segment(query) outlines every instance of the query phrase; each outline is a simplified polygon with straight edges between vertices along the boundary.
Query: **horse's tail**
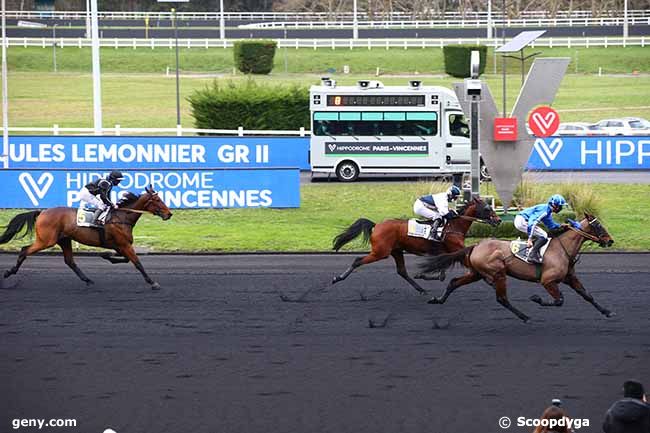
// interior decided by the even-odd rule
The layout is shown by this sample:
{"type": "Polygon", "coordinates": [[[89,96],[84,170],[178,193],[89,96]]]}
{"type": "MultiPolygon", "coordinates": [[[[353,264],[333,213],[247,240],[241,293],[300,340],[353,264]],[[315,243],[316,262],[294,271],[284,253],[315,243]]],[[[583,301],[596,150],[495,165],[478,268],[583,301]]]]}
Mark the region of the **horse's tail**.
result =
{"type": "Polygon", "coordinates": [[[16,215],[8,224],[4,232],[0,237],[0,245],[8,242],[12,239],[26,226],[26,230],[20,238],[32,233],[34,228],[37,217],[41,214],[41,210],[23,213],[16,215]]]}
{"type": "Polygon", "coordinates": [[[465,258],[469,256],[475,246],[471,246],[452,253],[438,255],[427,258],[424,262],[419,265],[421,272],[428,273],[442,270],[446,270],[459,263],[463,264],[465,258]]]}
{"type": "Polygon", "coordinates": [[[360,218],[356,221],[345,230],[335,237],[333,241],[333,248],[336,252],[343,246],[362,234],[364,237],[364,243],[368,243],[373,229],[376,223],[364,218],[360,218]]]}

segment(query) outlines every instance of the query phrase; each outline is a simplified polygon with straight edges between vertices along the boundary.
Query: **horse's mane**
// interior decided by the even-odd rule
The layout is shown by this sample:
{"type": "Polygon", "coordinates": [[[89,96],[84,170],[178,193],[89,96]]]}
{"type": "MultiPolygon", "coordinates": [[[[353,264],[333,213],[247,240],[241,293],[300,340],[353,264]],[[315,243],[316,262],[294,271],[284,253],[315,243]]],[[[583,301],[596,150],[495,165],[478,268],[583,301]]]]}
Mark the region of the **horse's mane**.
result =
{"type": "Polygon", "coordinates": [[[134,203],[139,199],[140,195],[131,192],[127,192],[119,201],[118,203],[118,207],[125,207],[130,205],[134,203]]]}
{"type": "Polygon", "coordinates": [[[477,213],[480,213],[482,211],[485,204],[482,200],[475,198],[473,198],[468,201],[464,202],[457,209],[457,211],[459,215],[464,215],[465,213],[472,203],[476,203],[477,207],[477,213]]]}

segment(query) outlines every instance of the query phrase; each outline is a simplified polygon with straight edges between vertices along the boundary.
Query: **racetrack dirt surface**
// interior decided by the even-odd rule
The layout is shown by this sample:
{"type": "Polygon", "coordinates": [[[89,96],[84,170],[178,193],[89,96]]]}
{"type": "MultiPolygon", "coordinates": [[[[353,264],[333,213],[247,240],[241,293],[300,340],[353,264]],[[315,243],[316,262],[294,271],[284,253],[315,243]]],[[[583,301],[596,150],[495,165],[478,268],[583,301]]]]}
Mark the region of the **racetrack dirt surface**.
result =
{"type": "MultiPolygon", "coordinates": [[[[501,416],[538,418],[553,397],[562,399],[569,416],[591,420],[580,432],[599,432],[605,410],[620,396],[621,383],[628,378],[639,378],[650,388],[650,254],[584,255],[577,268],[586,287],[602,305],[618,313],[608,320],[564,285],[565,306],[545,309],[527,300],[533,294],[546,295],[540,285],[510,281],[510,301],[534,319],[525,325],[495,302],[493,289],[482,282],[456,290],[446,305],[427,305],[428,296],[442,292],[442,282],[424,282],[430,295],[420,296],[396,274],[391,260],[363,267],[333,287],[328,283],[354,260],[350,255],[143,256],[143,266],[164,289],[152,292],[132,265],[112,265],[96,257],[77,257],[77,263],[96,284],[88,289],[64,264],[61,256],[32,256],[0,292],[0,432],[12,431],[12,418],[76,418],[77,429],[51,428],[40,431],[96,433],[110,427],[118,433],[138,432],[374,432],[479,433],[504,431],[496,423],[501,416]]],[[[1,254],[0,269],[6,269],[15,263],[15,255],[1,254]]],[[[406,257],[412,274],[420,258],[406,257]]],[[[532,428],[512,427],[508,432],[531,432],[532,428]]]]}

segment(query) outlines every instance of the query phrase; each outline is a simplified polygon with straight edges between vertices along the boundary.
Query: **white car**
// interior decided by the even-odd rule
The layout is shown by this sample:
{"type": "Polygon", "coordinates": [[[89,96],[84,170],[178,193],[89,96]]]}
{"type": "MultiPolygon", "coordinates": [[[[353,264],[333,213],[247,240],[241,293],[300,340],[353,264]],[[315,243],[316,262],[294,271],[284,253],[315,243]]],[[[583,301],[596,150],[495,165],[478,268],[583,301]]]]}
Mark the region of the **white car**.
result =
{"type": "Polygon", "coordinates": [[[566,123],[561,123],[557,131],[554,135],[565,136],[585,136],[604,135],[608,134],[597,125],[591,124],[584,122],[568,122],[566,123]]]}
{"type": "Polygon", "coordinates": [[[606,135],[615,136],[623,136],[646,135],[650,132],[646,128],[641,119],[635,118],[621,118],[617,119],[606,119],[602,120],[595,125],[599,126],[604,131],[606,135]]]}

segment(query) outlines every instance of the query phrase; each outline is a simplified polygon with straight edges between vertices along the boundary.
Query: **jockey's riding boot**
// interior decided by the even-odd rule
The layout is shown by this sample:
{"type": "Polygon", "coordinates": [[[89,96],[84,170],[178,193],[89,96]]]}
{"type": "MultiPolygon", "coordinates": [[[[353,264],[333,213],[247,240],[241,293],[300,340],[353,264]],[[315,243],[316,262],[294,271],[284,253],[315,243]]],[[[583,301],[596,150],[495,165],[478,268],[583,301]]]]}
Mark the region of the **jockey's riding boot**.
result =
{"type": "Polygon", "coordinates": [[[540,264],[542,263],[542,259],[540,254],[540,250],[542,246],[546,243],[546,239],[542,237],[535,237],[533,242],[533,246],[529,254],[529,261],[535,263],[540,264]]]}
{"type": "Polygon", "coordinates": [[[437,218],[431,222],[431,237],[436,240],[439,240],[438,231],[438,229],[442,226],[444,222],[442,218],[437,218]]]}
{"type": "Polygon", "coordinates": [[[105,225],[106,220],[108,215],[109,210],[108,208],[104,210],[103,210],[96,220],[99,225],[105,225]]]}

